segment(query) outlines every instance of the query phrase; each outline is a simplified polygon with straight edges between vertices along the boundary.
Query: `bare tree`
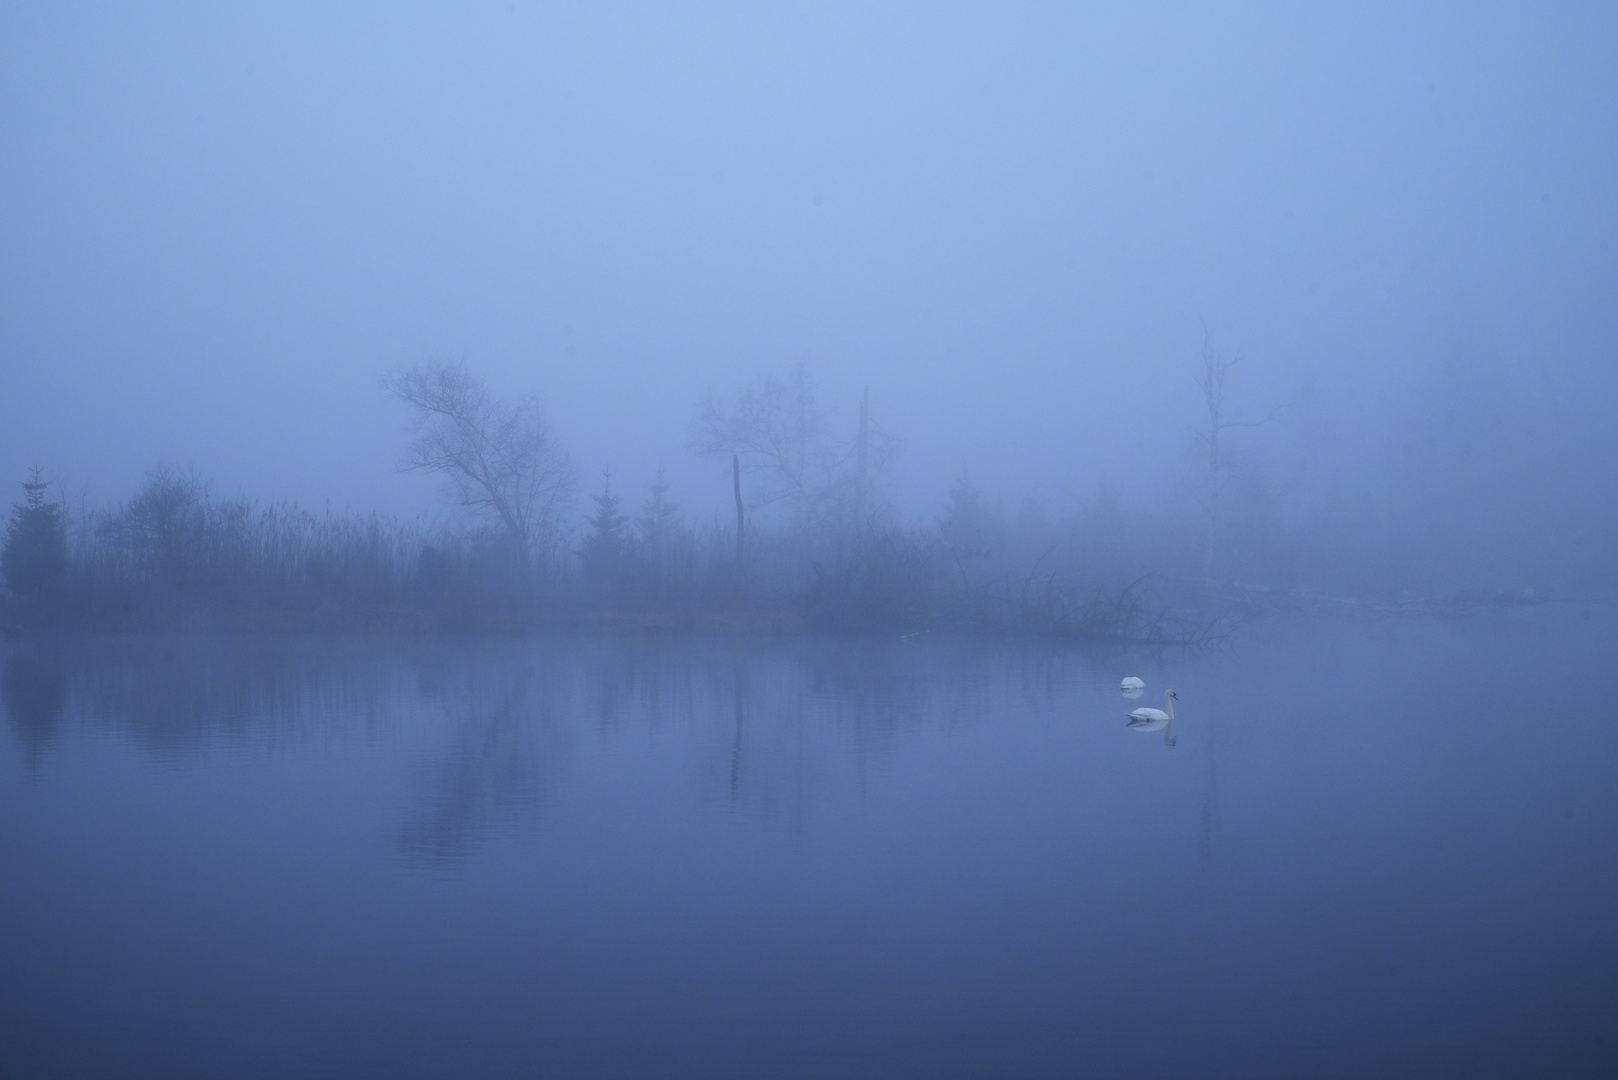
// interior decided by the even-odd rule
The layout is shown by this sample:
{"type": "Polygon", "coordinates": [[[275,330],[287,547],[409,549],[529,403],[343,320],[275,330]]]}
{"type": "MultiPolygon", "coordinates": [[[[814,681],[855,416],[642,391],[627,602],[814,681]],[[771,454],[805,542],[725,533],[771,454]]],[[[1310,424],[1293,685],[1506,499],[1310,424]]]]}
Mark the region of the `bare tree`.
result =
{"type": "Polygon", "coordinates": [[[771,374],[727,400],[710,395],[701,402],[693,426],[692,449],[698,453],[731,458],[740,509],[740,477],[744,470],[754,478],[750,506],[784,505],[802,519],[819,521],[865,515],[870,511],[874,481],[883,472],[896,440],[870,426],[867,394],[861,403],[859,427],[853,439],[841,440],[834,435],[828,412],[819,403],[805,365],[799,362],[785,378],[771,374]]]}
{"type": "Polygon", "coordinates": [[[1203,441],[1207,450],[1206,498],[1210,515],[1213,514],[1226,479],[1227,463],[1221,447],[1221,433],[1231,425],[1223,419],[1225,386],[1229,372],[1241,358],[1227,359],[1220,355],[1213,344],[1211,334],[1204,324],[1202,356],[1203,366],[1200,388],[1208,417],[1207,429],[1197,433],[1203,441]]]}
{"type": "Polygon", "coordinates": [[[1227,358],[1221,355],[1214,345],[1211,333],[1203,323],[1202,373],[1199,385],[1208,417],[1206,429],[1196,431],[1206,453],[1204,508],[1208,519],[1208,538],[1204,558],[1204,575],[1212,578],[1216,556],[1217,536],[1221,520],[1223,493],[1232,476],[1232,456],[1222,437],[1224,432],[1231,429],[1260,427],[1274,419],[1281,409],[1276,409],[1255,421],[1234,421],[1227,418],[1225,397],[1228,374],[1240,361],[1242,357],[1227,358]]]}
{"type": "Polygon", "coordinates": [[[407,468],[428,470],[443,477],[455,503],[499,526],[524,559],[554,537],[559,519],[574,491],[574,476],[569,462],[554,442],[536,399],[529,396],[509,405],[491,396],[484,382],[472,375],[462,363],[428,362],[385,377],[384,386],[394,398],[409,406],[413,414],[413,436],[408,448],[407,468]]]}

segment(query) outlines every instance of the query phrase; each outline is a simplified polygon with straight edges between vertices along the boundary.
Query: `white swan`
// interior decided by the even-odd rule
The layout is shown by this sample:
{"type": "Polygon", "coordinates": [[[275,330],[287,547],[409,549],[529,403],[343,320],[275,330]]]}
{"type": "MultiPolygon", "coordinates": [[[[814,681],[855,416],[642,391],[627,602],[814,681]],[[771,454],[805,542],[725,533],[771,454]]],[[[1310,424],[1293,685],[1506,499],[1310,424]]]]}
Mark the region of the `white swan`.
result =
{"type": "Polygon", "coordinates": [[[1148,731],[1160,729],[1173,721],[1173,701],[1177,699],[1177,691],[1170,689],[1165,692],[1165,707],[1166,711],[1143,707],[1130,712],[1127,726],[1137,730],[1148,731]]]}
{"type": "Polygon", "coordinates": [[[1142,679],[1135,677],[1127,677],[1122,680],[1120,688],[1123,692],[1134,691],[1139,691],[1143,689],[1145,684],[1142,679]]]}
{"type": "Polygon", "coordinates": [[[1164,743],[1166,748],[1172,749],[1178,744],[1174,731],[1173,701],[1177,699],[1177,692],[1171,689],[1165,693],[1165,706],[1167,711],[1145,708],[1134,710],[1129,714],[1128,727],[1138,731],[1152,731],[1164,728],[1164,743]]]}

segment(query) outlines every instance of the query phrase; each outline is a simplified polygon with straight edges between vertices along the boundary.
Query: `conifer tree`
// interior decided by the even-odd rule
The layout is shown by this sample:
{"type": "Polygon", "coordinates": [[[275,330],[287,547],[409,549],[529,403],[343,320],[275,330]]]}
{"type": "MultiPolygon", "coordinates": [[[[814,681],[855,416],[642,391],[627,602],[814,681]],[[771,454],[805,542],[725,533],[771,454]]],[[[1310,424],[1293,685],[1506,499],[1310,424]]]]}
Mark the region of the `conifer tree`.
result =
{"type": "Polygon", "coordinates": [[[655,551],[668,545],[678,533],[682,524],[682,516],[678,504],[667,499],[670,487],[663,470],[659,468],[649,493],[642,503],[641,512],[635,524],[638,541],[647,548],[655,551]]]}
{"type": "Polygon", "coordinates": [[[0,553],[0,569],[10,590],[20,596],[29,597],[40,595],[64,576],[68,565],[66,534],[63,511],[60,504],[46,501],[45,494],[47,485],[40,477],[40,470],[35,468],[29,481],[24,482],[25,502],[13,506],[4,548],[0,553]]]}
{"type": "Polygon", "coordinates": [[[595,575],[610,573],[625,553],[629,520],[620,510],[621,499],[611,491],[610,472],[604,470],[602,491],[591,497],[596,511],[585,518],[589,529],[585,537],[582,553],[587,571],[595,575]]]}

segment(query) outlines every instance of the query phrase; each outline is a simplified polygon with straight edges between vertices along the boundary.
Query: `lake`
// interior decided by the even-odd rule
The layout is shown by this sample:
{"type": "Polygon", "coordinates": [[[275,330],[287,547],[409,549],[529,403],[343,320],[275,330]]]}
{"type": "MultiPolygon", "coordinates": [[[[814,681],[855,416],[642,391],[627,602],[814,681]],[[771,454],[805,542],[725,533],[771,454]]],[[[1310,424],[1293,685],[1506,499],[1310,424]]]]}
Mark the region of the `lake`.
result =
{"type": "Polygon", "coordinates": [[[1618,1076],[1618,714],[1611,691],[1618,626],[1610,612],[1544,607],[1464,619],[1262,622],[1215,650],[994,645],[935,639],[104,638],[9,644],[1,654],[6,728],[0,743],[0,1077],[1275,1077],[1618,1076]],[[1174,730],[1131,731],[1125,713],[1178,690],[1174,730]],[[1118,692],[1126,674],[1146,681],[1137,701],[1118,692]]]}

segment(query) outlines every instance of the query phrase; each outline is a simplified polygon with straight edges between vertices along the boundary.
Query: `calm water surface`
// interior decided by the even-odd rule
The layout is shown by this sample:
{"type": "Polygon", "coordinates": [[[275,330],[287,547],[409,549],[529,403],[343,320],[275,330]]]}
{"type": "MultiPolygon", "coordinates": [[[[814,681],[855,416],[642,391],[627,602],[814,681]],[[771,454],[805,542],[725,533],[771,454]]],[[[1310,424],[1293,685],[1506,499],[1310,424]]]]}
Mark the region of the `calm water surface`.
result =
{"type": "Polygon", "coordinates": [[[1269,624],[1219,652],[1097,651],[893,641],[125,639],[10,646],[1,654],[6,728],[0,747],[0,1077],[787,1077],[1618,1076],[1618,710],[1613,707],[1617,628],[1604,613],[1533,611],[1458,622],[1269,624]],[[1124,714],[1179,690],[1174,734],[1128,730],[1124,714]],[[1119,696],[1122,675],[1147,680],[1139,701],[1119,696]]]}

